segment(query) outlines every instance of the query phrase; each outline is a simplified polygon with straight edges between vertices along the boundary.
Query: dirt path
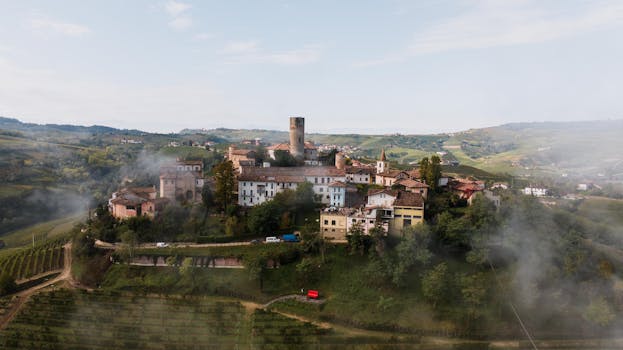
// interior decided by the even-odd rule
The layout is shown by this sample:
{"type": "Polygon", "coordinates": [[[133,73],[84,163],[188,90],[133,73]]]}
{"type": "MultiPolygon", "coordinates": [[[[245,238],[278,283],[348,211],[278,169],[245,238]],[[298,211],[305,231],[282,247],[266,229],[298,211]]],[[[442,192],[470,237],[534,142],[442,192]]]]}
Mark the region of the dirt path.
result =
{"type": "Polygon", "coordinates": [[[309,299],[302,295],[298,294],[292,294],[288,295],[285,295],[274,299],[270,301],[263,305],[263,309],[268,307],[272,304],[281,301],[290,299],[294,299],[300,302],[314,304],[322,304],[326,301],[322,299],[309,299]]]}
{"type": "Polygon", "coordinates": [[[63,246],[64,250],[64,266],[60,275],[43,283],[19,292],[15,294],[17,298],[2,319],[0,319],[0,329],[4,329],[15,316],[31,295],[46,287],[66,281],[73,285],[74,283],[71,277],[71,264],[72,260],[71,255],[71,243],[68,243],[63,246]]]}

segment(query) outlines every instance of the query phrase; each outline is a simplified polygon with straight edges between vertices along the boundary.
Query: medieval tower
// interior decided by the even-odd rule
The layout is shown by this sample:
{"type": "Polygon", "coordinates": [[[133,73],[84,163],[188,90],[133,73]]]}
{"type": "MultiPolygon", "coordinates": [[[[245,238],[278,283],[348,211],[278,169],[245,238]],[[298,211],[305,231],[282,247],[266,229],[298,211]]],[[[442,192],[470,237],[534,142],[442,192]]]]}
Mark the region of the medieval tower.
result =
{"type": "Polygon", "coordinates": [[[289,128],[290,143],[289,147],[290,153],[295,159],[304,159],[304,118],[300,117],[290,117],[290,130],[289,128]]]}

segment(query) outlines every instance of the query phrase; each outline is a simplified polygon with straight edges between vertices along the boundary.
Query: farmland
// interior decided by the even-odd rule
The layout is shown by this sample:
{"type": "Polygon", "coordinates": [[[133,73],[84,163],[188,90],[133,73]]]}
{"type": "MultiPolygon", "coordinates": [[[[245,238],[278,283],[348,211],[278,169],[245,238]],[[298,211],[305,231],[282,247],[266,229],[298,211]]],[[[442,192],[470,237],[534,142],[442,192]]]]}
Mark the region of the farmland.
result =
{"type": "Polygon", "coordinates": [[[5,272],[17,280],[24,279],[46,272],[61,269],[63,266],[64,257],[63,240],[57,240],[34,248],[26,249],[7,255],[0,257],[0,273],[5,272]]]}
{"type": "MultiPolygon", "coordinates": [[[[33,296],[22,311],[7,328],[0,332],[0,346],[4,349],[73,349],[78,348],[101,349],[248,349],[262,348],[270,349],[291,348],[294,344],[301,348],[343,349],[347,343],[353,348],[363,348],[353,346],[353,338],[326,328],[321,328],[309,323],[296,320],[226,299],[192,298],[165,298],[154,296],[136,296],[63,290],[57,290],[33,296]]],[[[368,337],[363,342],[375,348],[382,348],[387,339],[368,337]]],[[[393,339],[391,349],[399,342],[401,347],[408,348],[418,342],[414,337],[401,340],[393,339]]]]}

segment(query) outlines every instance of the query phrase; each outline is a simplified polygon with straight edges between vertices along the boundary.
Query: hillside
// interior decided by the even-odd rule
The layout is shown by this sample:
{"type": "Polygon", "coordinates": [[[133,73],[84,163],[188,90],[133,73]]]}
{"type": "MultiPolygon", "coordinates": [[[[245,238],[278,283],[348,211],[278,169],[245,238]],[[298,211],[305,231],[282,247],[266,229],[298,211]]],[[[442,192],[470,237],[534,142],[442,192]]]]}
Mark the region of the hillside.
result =
{"type": "Polygon", "coordinates": [[[623,121],[611,121],[550,123],[528,123],[508,124],[491,128],[475,129],[453,134],[444,144],[444,148],[451,153],[462,163],[494,172],[506,172],[518,175],[551,175],[562,176],[613,179],[623,179],[623,157],[620,152],[620,148],[623,144],[619,136],[623,133],[623,121]]]}

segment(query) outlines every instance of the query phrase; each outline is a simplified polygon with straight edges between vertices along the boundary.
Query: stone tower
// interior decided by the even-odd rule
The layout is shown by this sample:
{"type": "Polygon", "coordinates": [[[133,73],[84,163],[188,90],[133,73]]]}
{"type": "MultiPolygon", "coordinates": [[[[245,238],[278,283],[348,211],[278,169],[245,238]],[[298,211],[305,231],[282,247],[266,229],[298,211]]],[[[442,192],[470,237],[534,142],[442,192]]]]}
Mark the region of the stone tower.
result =
{"type": "Polygon", "coordinates": [[[294,158],[300,160],[304,158],[304,118],[300,117],[290,117],[290,130],[289,128],[290,143],[289,147],[290,153],[294,158]]]}

